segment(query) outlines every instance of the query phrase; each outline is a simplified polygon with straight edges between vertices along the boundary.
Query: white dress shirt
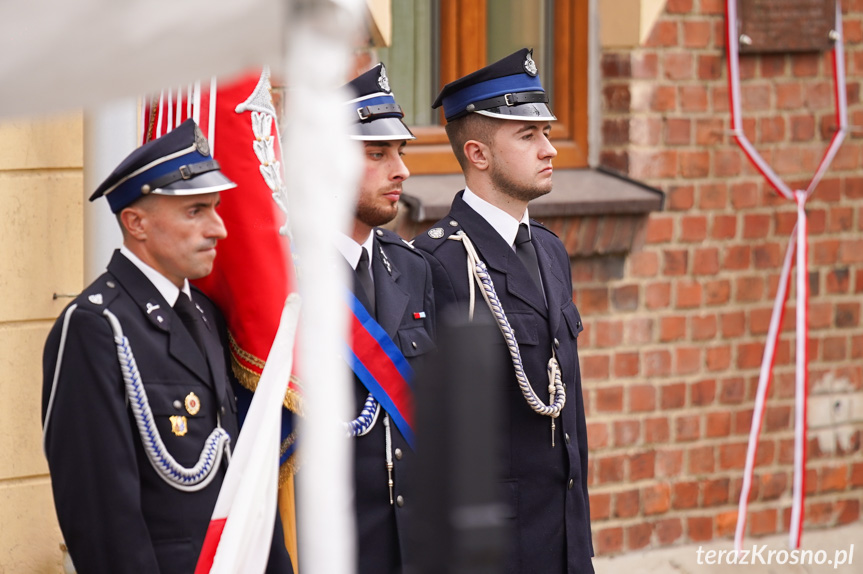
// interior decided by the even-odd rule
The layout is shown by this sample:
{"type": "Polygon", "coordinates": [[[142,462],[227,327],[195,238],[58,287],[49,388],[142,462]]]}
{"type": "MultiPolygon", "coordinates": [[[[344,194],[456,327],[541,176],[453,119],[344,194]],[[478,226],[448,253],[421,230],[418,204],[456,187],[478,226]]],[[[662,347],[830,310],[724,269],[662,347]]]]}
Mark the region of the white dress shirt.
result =
{"type": "MultiPolygon", "coordinates": [[[[159,272],[144,262],[123,244],[120,249],[120,253],[135,265],[150,281],[160,293],[168,304],[173,307],[176,302],[181,290],[171,281],[159,272]]],[[[191,293],[189,284],[187,279],[184,279],[184,284],[182,290],[191,300],[191,293]]]]}
{"type": "Polygon", "coordinates": [[[369,259],[369,271],[373,278],[373,273],[371,264],[373,244],[373,234],[371,231],[368,237],[361,245],[350,237],[342,233],[337,233],[335,239],[335,246],[344,257],[352,269],[356,269],[360,259],[363,247],[368,251],[369,259]]]}
{"type": "Polygon", "coordinates": [[[488,222],[514,250],[514,244],[520,223],[525,223],[530,234],[530,226],[527,206],[520,221],[504,211],[481,198],[472,192],[469,188],[465,187],[463,198],[466,204],[474,210],[488,222]]]}

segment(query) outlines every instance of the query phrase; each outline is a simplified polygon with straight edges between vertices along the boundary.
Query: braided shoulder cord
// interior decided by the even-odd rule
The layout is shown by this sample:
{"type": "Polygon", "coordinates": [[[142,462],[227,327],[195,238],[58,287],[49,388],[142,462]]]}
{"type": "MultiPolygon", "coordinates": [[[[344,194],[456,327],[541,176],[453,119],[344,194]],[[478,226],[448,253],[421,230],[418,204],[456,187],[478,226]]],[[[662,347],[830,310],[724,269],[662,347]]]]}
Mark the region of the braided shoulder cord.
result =
{"type": "Polygon", "coordinates": [[[380,405],[370,392],[366,399],[363,407],[357,418],[352,421],[345,423],[348,436],[353,437],[363,436],[369,432],[374,426],[379,415],[380,411],[380,405]]]}
{"type": "Polygon", "coordinates": [[[180,465],[166,449],[155,423],[146,392],[143,386],[134,356],[117,317],[105,308],[104,313],[112,327],[127,397],[148,459],[160,477],[173,487],[182,491],[191,492],[203,489],[211,482],[216,475],[215,471],[219,466],[224,452],[230,457],[229,444],[231,439],[221,425],[217,414],[217,426],[207,439],[198,461],[194,467],[188,469],[180,465]]]}
{"type": "Polygon", "coordinates": [[[65,314],[61,330],[61,336],[58,351],[58,355],[53,376],[52,385],[43,426],[43,452],[48,458],[47,441],[49,423],[51,419],[52,410],[63,359],[70,320],[73,313],[77,307],[77,304],[72,304],[67,310],[65,314]]]}
{"type": "Polygon", "coordinates": [[[565,405],[566,393],[561,377],[560,368],[553,348],[547,367],[549,383],[548,388],[550,396],[549,406],[542,402],[536,394],[524,371],[519,347],[516,338],[497,295],[492,281],[485,264],[479,257],[473,244],[462,230],[447,238],[462,242],[467,252],[468,272],[468,282],[470,286],[470,320],[473,319],[475,293],[473,284],[474,278],[481,288],[480,291],[495,319],[504,338],[511,357],[518,385],[526,401],[533,411],[541,415],[557,418],[565,405]]]}

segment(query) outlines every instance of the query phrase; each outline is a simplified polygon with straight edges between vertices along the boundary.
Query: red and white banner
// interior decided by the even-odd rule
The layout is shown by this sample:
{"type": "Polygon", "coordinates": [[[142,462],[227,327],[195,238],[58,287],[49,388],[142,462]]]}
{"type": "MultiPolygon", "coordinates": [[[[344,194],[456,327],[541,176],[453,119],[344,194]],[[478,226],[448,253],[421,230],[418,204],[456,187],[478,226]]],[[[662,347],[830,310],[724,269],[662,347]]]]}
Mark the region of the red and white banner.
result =
{"type": "Polygon", "coordinates": [[[243,428],[233,453],[212,517],[196,569],[194,574],[259,574],[265,571],[269,555],[277,503],[278,477],[278,460],[275,455],[279,445],[279,422],[281,418],[281,402],[291,373],[294,343],[300,307],[299,295],[291,294],[286,302],[278,331],[243,428]]]}
{"type": "Polygon", "coordinates": [[[287,200],[282,178],[280,142],[276,110],[273,103],[268,70],[264,69],[227,80],[212,81],[164,90],[141,108],[142,144],[161,136],[191,117],[199,124],[223,173],[237,184],[237,188],[221,194],[219,211],[229,235],[220,241],[213,271],[207,277],[194,281],[221,309],[227,322],[232,370],[243,388],[235,389],[240,407],[241,433],[222,492],[198,567],[211,562],[218,543],[234,547],[238,542],[247,554],[261,551],[248,541],[252,534],[258,542],[262,529],[268,531],[262,560],[268,556],[277,500],[281,508],[286,540],[292,559],[296,560],[296,533],[292,478],[296,445],[292,415],[281,408],[300,413],[303,390],[290,366],[277,397],[271,387],[261,396],[263,377],[270,356],[279,362],[272,367],[280,373],[285,361],[296,367],[293,344],[275,355],[272,350],[288,295],[297,291],[287,224],[287,200]],[[251,496],[257,509],[266,511],[264,522],[256,524],[245,512],[251,496]],[[268,491],[270,477],[283,489],[278,493],[268,491]],[[239,508],[241,517],[223,522],[239,508]],[[257,498],[267,491],[264,507],[257,498]],[[258,455],[268,451],[271,461],[258,455]]]}
{"type": "Polygon", "coordinates": [[[805,203],[814,192],[839,149],[848,131],[844,49],[840,0],[836,1],[833,60],[834,84],[837,129],[807,189],[793,191],[772,169],[749,141],[743,130],[739,66],[737,0],[726,0],[726,37],[729,90],[732,132],[737,142],[752,163],[778,193],[796,204],[798,220],[792,235],[784,262],[775,301],[760,371],[740,498],[735,536],[735,550],[740,551],[742,547],[759,437],[780,333],[782,320],[790,286],[790,275],[796,246],[797,270],[796,285],[796,340],[793,495],[789,542],[791,548],[799,548],[804,517],[808,375],[808,236],[805,203]]]}

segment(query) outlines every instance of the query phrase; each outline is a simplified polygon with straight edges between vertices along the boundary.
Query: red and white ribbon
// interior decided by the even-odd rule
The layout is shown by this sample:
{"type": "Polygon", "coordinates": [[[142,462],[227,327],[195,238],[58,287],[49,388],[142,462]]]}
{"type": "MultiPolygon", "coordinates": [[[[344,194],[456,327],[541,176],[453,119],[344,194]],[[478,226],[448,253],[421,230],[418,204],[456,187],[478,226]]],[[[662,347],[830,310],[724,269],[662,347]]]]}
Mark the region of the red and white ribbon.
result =
{"type": "Polygon", "coordinates": [[[742,125],[737,16],[737,0],[726,0],[726,37],[729,90],[732,132],[738,144],[751,162],[779,194],[796,203],[798,219],[786,253],[775,300],[759,376],[738,510],[738,517],[735,535],[735,550],[740,551],[742,547],[759,437],[786,303],[789,291],[791,271],[796,249],[797,266],[796,287],[796,339],[793,498],[789,538],[789,546],[799,549],[804,515],[808,378],[808,235],[805,205],[828,169],[847,133],[847,109],[844,50],[840,0],[836,2],[834,34],[833,66],[837,129],[807,189],[794,191],[775,173],[746,137],[742,125]]]}

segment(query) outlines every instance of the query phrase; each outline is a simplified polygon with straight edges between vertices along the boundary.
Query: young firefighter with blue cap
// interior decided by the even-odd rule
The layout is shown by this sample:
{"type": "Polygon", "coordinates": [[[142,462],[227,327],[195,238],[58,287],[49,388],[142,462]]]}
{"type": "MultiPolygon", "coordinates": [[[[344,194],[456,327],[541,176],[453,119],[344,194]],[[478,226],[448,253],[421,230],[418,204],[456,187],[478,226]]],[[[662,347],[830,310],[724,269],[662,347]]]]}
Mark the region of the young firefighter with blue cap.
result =
{"type": "Polygon", "coordinates": [[[552,190],[552,160],[558,154],[548,138],[553,117],[530,49],[524,49],[445,86],[432,107],[443,106],[448,138],[465,176],[466,188],[455,196],[449,214],[413,242],[427,256],[432,268],[436,307],[440,315],[494,321],[503,334],[499,360],[507,366],[508,377],[500,382],[507,396],[501,432],[502,482],[508,501],[513,533],[507,573],[580,574],[593,573],[589,502],[587,489],[588,449],[577,345],[582,322],[573,300],[569,257],[559,238],[528,216],[528,202],[552,190]]]}
{"type": "MultiPolygon", "coordinates": [[[[193,573],[239,429],[234,396],[228,378],[226,332],[220,312],[189,280],[206,276],[212,269],[218,241],[227,235],[216,209],[220,192],[236,187],[211,159],[208,143],[192,119],[131,153],[97,189],[90,200],[105,196],[122,227],[123,246],[114,253],[106,272],[86,288],[64,311],[49,334],[43,354],[43,446],[48,461],[59,524],[77,573],[193,573]]],[[[278,520],[267,571],[275,573],[292,572],[278,520]]]]}
{"type": "Polygon", "coordinates": [[[431,272],[423,256],[393,232],[377,227],[393,220],[396,216],[402,185],[410,174],[401,157],[407,141],[415,138],[402,121],[403,113],[392,94],[384,66],[380,63],[345,86],[356,96],[346,103],[356,121],[351,137],[363,144],[364,166],[350,235],[339,234],[335,244],[349,265],[353,284],[348,297],[352,313],[351,366],[355,374],[356,418],[348,423],[349,434],[354,438],[354,480],[359,574],[396,574],[404,571],[407,526],[413,501],[407,482],[408,467],[413,456],[413,373],[433,350],[434,314],[431,272]]]}

